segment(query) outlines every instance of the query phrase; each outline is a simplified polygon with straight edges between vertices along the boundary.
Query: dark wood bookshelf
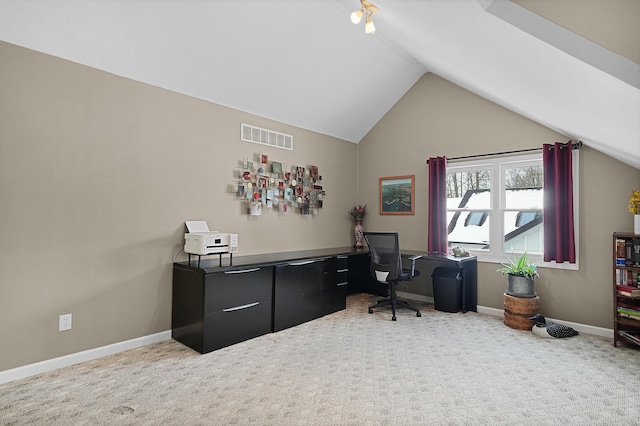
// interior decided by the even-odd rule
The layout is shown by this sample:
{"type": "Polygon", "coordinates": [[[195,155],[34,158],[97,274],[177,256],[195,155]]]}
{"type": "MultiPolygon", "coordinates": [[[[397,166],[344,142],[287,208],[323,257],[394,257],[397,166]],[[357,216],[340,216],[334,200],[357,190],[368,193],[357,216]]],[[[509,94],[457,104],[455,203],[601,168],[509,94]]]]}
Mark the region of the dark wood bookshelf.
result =
{"type": "Polygon", "coordinates": [[[618,307],[622,304],[626,305],[629,309],[640,312],[640,295],[629,296],[623,295],[618,292],[620,285],[624,285],[638,288],[640,290],[639,278],[640,274],[640,234],[636,234],[619,232],[614,232],[613,237],[613,274],[612,276],[613,287],[614,340],[614,347],[618,347],[618,342],[621,342],[640,346],[640,316],[636,319],[625,317],[618,312],[618,307]]]}

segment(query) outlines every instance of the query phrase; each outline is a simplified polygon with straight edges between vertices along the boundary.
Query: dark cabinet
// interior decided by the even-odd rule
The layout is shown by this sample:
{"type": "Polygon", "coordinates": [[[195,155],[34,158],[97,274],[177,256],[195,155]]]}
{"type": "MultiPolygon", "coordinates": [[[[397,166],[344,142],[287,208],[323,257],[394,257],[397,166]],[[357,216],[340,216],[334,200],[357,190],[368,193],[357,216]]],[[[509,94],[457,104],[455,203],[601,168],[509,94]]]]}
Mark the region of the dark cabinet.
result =
{"type": "Polygon", "coordinates": [[[327,263],[325,258],[311,259],[280,264],[275,267],[274,292],[274,331],[279,331],[308,321],[322,316],[322,299],[324,274],[327,263]]]}
{"type": "Polygon", "coordinates": [[[219,259],[205,259],[196,263],[186,262],[174,263],[173,274],[172,322],[172,337],[199,352],[205,353],[271,332],[285,329],[346,308],[346,298],[348,283],[353,277],[350,270],[351,248],[332,248],[298,252],[266,254],[236,258],[223,267],[219,259]]]}
{"type": "Polygon", "coordinates": [[[361,293],[367,293],[386,297],[388,294],[388,289],[387,285],[379,282],[371,275],[370,268],[370,259],[369,252],[368,251],[349,256],[348,261],[348,294],[361,293]]]}
{"type": "Polygon", "coordinates": [[[348,255],[325,258],[311,259],[276,265],[274,284],[274,331],[278,331],[345,309],[348,283],[348,255]]]}
{"type": "Polygon", "coordinates": [[[176,266],[174,270],[173,283],[172,337],[199,352],[205,353],[271,332],[273,271],[272,267],[241,268],[206,274],[201,270],[193,268],[184,268],[176,266]]]}
{"type": "Polygon", "coordinates": [[[328,259],[325,264],[323,281],[322,308],[321,314],[322,316],[342,310],[346,308],[346,300],[349,276],[348,261],[348,256],[344,255],[328,259]]]}
{"type": "Polygon", "coordinates": [[[205,316],[204,325],[204,331],[202,343],[203,347],[201,352],[205,353],[228,346],[266,334],[271,333],[271,301],[256,302],[226,309],[205,316]]]}

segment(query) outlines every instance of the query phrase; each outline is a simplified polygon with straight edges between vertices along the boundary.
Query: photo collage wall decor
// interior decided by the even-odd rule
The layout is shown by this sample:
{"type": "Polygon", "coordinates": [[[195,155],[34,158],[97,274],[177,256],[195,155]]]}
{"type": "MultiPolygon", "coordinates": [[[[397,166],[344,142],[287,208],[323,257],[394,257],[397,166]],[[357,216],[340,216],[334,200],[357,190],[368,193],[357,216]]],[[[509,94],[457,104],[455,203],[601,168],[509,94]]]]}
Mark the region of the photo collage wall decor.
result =
{"type": "Polygon", "coordinates": [[[247,205],[247,212],[253,216],[261,215],[263,211],[269,209],[276,210],[280,213],[296,212],[302,214],[317,214],[323,206],[323,201],[326,194],[322,184],[322,177],[319,173],[318,167],[313,165],[305,167],[292,165],[291,169],[287,169],[287,165],[276,161],[269,161],[268,155],[263,153],[256,157],[257,161],[251,161],[247,158],[244,159],[237,186],[236,195],[244,200],[247,205]]]}

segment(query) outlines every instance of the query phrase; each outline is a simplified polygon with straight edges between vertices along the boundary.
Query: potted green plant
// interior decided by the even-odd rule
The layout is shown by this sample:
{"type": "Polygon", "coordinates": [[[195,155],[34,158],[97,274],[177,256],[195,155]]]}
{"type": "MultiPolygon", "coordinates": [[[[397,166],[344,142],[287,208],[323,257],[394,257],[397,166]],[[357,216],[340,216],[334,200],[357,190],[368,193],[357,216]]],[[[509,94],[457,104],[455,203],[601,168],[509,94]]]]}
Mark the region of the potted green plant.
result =
{"type": "Polygon", "coordinates": [[[529,261],[527,254],[528,253],[524,252],[520,255],[513,259],[507,256],[509,263],[504,263],[502,268],[497,269],[497,271],[508,275],[507,281],[508,285],[506,292],[509,295],[516,297],[532,298],[536,296],[534,289],[534,279],[539,276],[537,270],[537,266],[529,261]]]}

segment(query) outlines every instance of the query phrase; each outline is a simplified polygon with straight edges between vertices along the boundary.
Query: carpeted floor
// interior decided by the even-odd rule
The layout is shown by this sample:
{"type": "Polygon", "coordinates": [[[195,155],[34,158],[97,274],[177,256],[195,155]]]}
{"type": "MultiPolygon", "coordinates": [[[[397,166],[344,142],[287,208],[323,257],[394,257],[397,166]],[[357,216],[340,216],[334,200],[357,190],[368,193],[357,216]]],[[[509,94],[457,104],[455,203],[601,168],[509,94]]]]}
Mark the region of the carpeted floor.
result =
{"type": "Polygon", "coordinates": [[[311,322],[203,355],[170,340],[28,378],[0,385],[0,425],[395,425],[585,425],[640,424],[640,350],[626,347],[614,348],[610,339],[586,335],[565,339],[540,339],[528,331],[513,330],[505,326],[500,318],[474,313],[447,313],[433,310],[433,305],[424,305],[421,319],[408,311],[399,311],[397,323],[390,321],[390,312],[384,310],[368,315],[366,306],[376,298],[368,295],[349,296],[347,309],[311,322]]]}

